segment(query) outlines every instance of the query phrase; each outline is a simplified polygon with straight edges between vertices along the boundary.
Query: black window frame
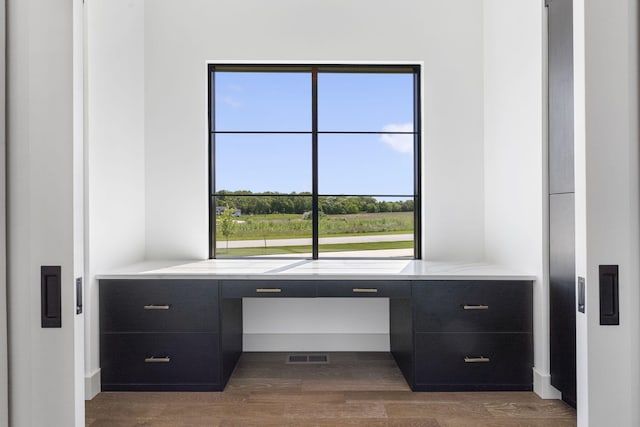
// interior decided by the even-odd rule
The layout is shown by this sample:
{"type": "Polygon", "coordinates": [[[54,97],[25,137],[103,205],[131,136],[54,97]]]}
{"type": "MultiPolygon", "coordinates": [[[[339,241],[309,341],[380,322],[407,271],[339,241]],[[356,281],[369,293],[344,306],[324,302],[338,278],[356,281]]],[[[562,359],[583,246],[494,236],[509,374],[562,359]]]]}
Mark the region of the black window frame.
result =
{"type": "MultiPolygon", "coordinates": [[[[209,217],[209,259],[216,259],[216,218],[215,155],[215,135],[220,134],[246,133],[259,134],[312,134],[312,220],[312,260],[319,259],[319,198],[324,197],[339,196],[346,197],[359,195],[339,194],[318,194],[318,135],[323,134],[370,134],[405,133],[413,135],[413,159],[414,243],[414,259],[421,259],[422,236],[421,139],[422,132],[421,111],[421,66],[417,64],[258,64],[237,64],[217,63],[208,65],[207,70],[208,92],[208,166],[209,182],[208,189],[209,217]],[[312,131],[217,131],[215,127],[215,71],[260,72],[310,72],[312,77],[312,131]],[[413,77],[413,132],[351,131],[318,131],[317,77],[319,72],[352,73],[411,73],[413,77]]],[[[406,197],[406,195],[368,195],[374,197],[406,197]]],[[[333,256],[323,256],[322,259],[345,259],[345,257],[333,256]]],[[[363,256],[354,259],[382,259],[379,257],[370,257],[363,256]]],[[[277,257],[270,256],[269,258],[293,258],[287,256],[277,257]]],[[[224,257],[224,259],[243,258],[247,257],[224,257]]]]}

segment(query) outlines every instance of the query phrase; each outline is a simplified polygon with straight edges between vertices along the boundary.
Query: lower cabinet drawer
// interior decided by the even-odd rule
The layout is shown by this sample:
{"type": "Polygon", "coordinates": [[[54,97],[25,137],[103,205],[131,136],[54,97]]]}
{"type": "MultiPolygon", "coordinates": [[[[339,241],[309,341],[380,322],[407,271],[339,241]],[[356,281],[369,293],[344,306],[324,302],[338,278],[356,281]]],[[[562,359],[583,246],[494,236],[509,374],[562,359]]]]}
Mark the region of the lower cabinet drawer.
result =
{"type": "Polygon", "coordinates": [[[220,390],[219,334],[201,333],[124,333],[122,334],[101,334],[101,378],[103,391],[130,390],[159,390],[220,390]]]}
{"type": "Polygon", "coordinates": [[[533,361],[532,346],[532,335],[527,333],[417,333],[415,337],[415,389],[424,391],[503,390],[531,390],[533,361]]]}

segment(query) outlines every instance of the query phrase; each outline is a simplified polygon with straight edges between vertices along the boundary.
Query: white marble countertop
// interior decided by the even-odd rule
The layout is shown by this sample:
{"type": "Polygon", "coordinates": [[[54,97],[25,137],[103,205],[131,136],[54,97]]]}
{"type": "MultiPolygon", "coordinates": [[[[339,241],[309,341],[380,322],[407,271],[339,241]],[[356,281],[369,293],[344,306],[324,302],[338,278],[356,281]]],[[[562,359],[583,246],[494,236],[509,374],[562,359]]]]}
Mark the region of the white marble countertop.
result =
{"type": "Polygon", "coordinates": [[[512,271],[502,267],[480,262],[443,262],[418,260],[374,259],[361,260],[353,259],[300,260],[288,259],[218,259],[212,260],[147,261],[113,271],[97,275],[97,279],[229,279],[262,280],[421,280],[535,280],[535,275],[512,271]]]}

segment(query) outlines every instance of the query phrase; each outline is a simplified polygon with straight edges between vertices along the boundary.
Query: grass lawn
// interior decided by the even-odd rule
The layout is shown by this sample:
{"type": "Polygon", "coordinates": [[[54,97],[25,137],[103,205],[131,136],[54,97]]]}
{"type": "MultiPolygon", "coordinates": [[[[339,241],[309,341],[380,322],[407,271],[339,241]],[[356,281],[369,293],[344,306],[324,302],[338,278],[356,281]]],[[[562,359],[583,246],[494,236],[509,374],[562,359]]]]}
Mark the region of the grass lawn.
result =
{"type": "MultiPolygon", "coordinates": [[[[267,255],[311,253],[311,246],[285,246],[281,247],[268,247],[234,248],[226,249],[219,247],[216,251],[216,257],[230,257],[253,256],[267,255]]],[[[376,242],[358,243],[336,244],[319,244],[319,252],[367,251],[372,250],[399,249],[414,248],[414,241],[397,241],[395,242],[376,242]]]]}
{"type": "MultiPolygon", "coordinates": [[[[364,213],[344,215],[327,215],[320,218],[319,234],[324,237],[334,237],[356,235],[413,234],[413,212],[389,212],[387,213],[364,213]]],[[[303,219],[300,214],[271,214],[267,215],[255,215],[239,217],[229,240],[250,240],[300,238],[305,237],[310,238],[312,233],[311,221],[303,219]]],[[[216,240],[226,240],[219,232],[216,240]]]]}

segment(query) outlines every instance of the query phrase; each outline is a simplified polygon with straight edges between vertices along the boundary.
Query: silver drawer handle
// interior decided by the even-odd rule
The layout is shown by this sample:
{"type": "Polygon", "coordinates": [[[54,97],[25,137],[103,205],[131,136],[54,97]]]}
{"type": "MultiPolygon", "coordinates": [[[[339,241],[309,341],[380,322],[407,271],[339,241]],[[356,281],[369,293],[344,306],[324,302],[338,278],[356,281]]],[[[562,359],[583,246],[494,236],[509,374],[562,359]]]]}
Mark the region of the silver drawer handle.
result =
{"type": "Polygon", "coordinates": [[[481,305],[464,305],[463,308],[465,310],[488,310],[489,308],[489,306],[480,304],[481,305]]]}
{"type": "Polygon", "coordinates": [[[257,288],[256,291],[258,293],[281,293],[282,291],[282,289],[278,288],[257,288]]]}
{"type": "Polygon", "coordinates": [[[146,305],[144,306],[144,310],[168,310],[170,309],[170,305],[163,305],[149,304],[151,305],[146,305]]]}
{"type": "Polygon", "coordinates": [[[352,289],[353,293],[377,293],[378,291],[378,289],[374,288],[354,288],[352,289]]]}
{"type": "Polygon", "coordinates": [[[486,363],[490,362],[490,358],[486,358],[486,357],[481,356],[479,357],[465,357],[464,360],[465,363],[486,363]]]}
{"type": "Polygon", "coordinates": [[[170,363],[170,357],[158,357],[150,356],[152,357],[145,358],[144,361],[146,363],[170,363]]]}

